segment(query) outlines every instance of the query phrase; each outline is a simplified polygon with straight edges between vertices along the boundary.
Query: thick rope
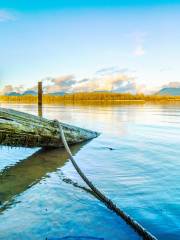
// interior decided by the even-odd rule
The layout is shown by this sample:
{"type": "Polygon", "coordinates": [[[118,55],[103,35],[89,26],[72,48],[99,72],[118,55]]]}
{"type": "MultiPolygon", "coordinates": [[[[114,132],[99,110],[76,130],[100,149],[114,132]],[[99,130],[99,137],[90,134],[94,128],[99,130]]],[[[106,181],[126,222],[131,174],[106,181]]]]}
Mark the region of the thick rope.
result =
{"type": "Polygon", "coordinates": [[[65,137],[64,132],[60,123],[58,121],[60,132],[61,138],[65,148],[67,152],[74,167],[78,173],[84,181],[90,188],[94,193],[95,194],[94,196],[102,202],[110,209],[112,210],[119,216],[123,219],[125,220],[125,222],[131,226],[144,240],[156,240],[158,239],[154,236],[144,228],[136,221],[119,208],[109,199],[100,191],[95,187],[92,183],[85,175],[81,170],[73,157],[65,137]]]}

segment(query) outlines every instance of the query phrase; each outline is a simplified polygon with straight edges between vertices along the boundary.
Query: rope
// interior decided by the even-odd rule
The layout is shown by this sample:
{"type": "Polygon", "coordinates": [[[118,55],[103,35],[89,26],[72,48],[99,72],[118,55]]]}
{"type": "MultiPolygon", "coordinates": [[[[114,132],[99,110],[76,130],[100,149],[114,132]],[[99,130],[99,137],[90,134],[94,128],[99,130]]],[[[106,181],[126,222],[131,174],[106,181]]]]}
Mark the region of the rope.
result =
{"type": "Polygon", "coordinates": [[[93,184],[85,175],[81,170],[73,157],[69,147],[66,140],[61,124],[58,122],[59,127],[60,131],[61,138],[65,148],[74,167],[80,176],[84,181],[90,188],[94,193],[94,196],[102,202],[110,209],[112,210],[119,216],[129,225],[145,240],[156,240],[158,239],[154,236],[144,228],[136,221],[119,208],[108,198],[99,190],[93,185],[93,184]]]}

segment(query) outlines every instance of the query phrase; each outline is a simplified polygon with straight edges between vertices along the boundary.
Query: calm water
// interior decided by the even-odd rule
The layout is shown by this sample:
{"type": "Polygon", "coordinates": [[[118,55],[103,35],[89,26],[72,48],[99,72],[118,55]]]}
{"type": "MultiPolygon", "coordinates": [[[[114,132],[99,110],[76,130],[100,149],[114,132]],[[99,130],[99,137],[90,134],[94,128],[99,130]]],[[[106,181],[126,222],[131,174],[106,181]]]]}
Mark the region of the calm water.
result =
{"type": "MultiPolygon", "coordinates": [[[[57,119],[72,124],[101,132],[99,137],[84,145],[73,146],[72,150],[76,160],[90,179],[125,211],[137,220],[160,240],[180,240],[180,234],[180,124],[180,105],[162,105],[96,106],[48,106],[44,107],[44,116],[50,119],[57,119]]],[[[17,239],[36,240],[47,239],[56,239],[67,236],[86,236],[104,239],[110,239],[135,240],[140,238],[121,220],[116,215],[106,208],[83,188],[84,184],[74,170],[64,150],[41,151],[37,149],[14,149],[2,147],[0,151],[0,239],[12,240],[17,239]]],[[[1,107],[8,107],[35,114],[37,110],[35,105],[5,105],[1,107]]]]}

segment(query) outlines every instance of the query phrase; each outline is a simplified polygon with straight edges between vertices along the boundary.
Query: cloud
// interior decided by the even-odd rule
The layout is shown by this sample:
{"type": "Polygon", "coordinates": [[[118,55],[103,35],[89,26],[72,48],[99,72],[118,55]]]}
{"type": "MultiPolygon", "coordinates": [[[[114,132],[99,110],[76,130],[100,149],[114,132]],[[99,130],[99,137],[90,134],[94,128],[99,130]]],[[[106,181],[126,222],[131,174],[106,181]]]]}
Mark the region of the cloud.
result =
{"type": "Polygon", "coordinates": [[[71,91],[72,86],[76,83],[76,81],[74,75],[64,75],[56,78],[52,78],[51,81],[51,85],[46,86],[45,89],[46,92],[49,93],[62,91],[67,92],[71,91]]]}
{"type": "MultiPolygon", "coordinates": [[[[48,81],[44,82],[44,93],[64,92],[68,93],[75,92],[87,92],[102,91],[125,92],[129,92],[134,93],[137,91],[136,80],[135,82],[135,77],[130,75],[133,73],[127,70],[129,69],[120,69],[112,67],[113,68],[102,69],[98,70],[94,75],[93,77],[80,79],[75,78],[75,76],[71,74],[64,75],[54,78],[48,78],[48,81]]],[[[35,86],[28,90],[37,90],[37,86],[35,86]]]]}
{"type": "MultiPolygon", "coordinates": [[[[120,70],[115,73],[115,72],[112,74],[108,72],[107,74],[104,74],[105,71],[103,70],[103,75],[97,76],[95,75],[94,77],[87,79],[85,80],[87,81],[77,81],[72,87],[72,91],[75,92],[83,92],[100,91],[104,91],[123,92],[128,92],[135,93],[136,91],[136,87],[135,78],[130,75],[131,74],[121,72],[120,70]]],[[[102,72],[102,69],[101,71],[98,72],[102,72]]]]}
{"type": "Polygon", "coordinates": [[[109,74],[113,74],[122,73],[128,72],[128,69],[127,68],[123,68],[121,69],[117,67],[110,67],[108,68],[103,68],[95,72],[97,73],[94,74],[98,75],[102,75],[101,76],[109,74]]]}
{"type": "MultiPolygon", "coordinates": [[[[44,93],[64,92],[68,93],[75,92],[85,92],[104,91],[108,91],[125,93],[126,92],[135,93],[139,90],[136,85],[136,77],[132,76],[132,72],[127,69],[118,69],[110,68],[108,69],[100,70],[96,72],[93,76],[89,78],[77,79],[74,75],[70,74],[64,75],[54,78],[43,78],[43,89],[44,93]],[[97,72],[104,73],[102,74],[97,74],[97,72]]],[[[11,85],[6,85],[1,92],[4,94],[11,92],[16,92],[21,93],[27,90],[32,90],[37,91],[37,85],[33,86],[30,88],[26,89],[21,85],[15,87],[11,85]]]]}
{"type": "Polygon", "coordinates": [[[19,85],[19,86],[14,87],[14,91],[18,93],[22,93],[24,90],[24,86],[23,85],[19,85]]]}
{"type": "Polygon", "coordinates": [[[3,94],[7,94],[11,92],[22,93],[24,90],[24,86],[23,85],[15,86],[8,84],[10,85],[5,85],[4,87],[0,92],[0,94],[5,95],[3,94]]]}
{"type": "Polygon", "coordinates": [[[84,83],[89,81],[89,79],[88,78],[84,78],[84,79],[78,81],[78,83],[84,83]]]}
{"type": "Polygon", "coordinates": [[[166,72],[174,70],[173,69],[173,67],[171,66],[167,66],[169,67],[162,67],[160,70],[160,72],[166,72]]]}
{"type": "Polygon", "coordinates": [[[142,45],[138,45],[135,50],[134,53],[135,56],[143,56],[145,54],[145,50],[143,46],[142,45]]]}
{"type": "Polygon", "coordinates": [[[14,91],[14,89],[12,85],[8,85],[4,86],[4,87],[1,92],[3,94],[4,94],[14,91]]]}
{"type": "Polygon", "coordinates": [[[65,75],[52,79],[52,82],[63,87],[69,86],[75,83],[74,76],[75,75],[65,75]]]}
{"type": "Polygon", "coordinates": [[[15,14],[12,12],[4,9],[0,9],[0,22],[4,22],[11,21],[15,20],[15,14]]]}
{"type": "Polygon", "coordinates": [[[145,52],[144,44],[145,38],[147,34],[143,32],[138,32],[134,34],[133,33],[135,43],[135,47],[134,54],[135,56],[140,57],[144,55],[145,55],[146,51],[145,52]]]}
{"type": "Polygon", "coordinates": [[[180,82],[169,82],[168,84],[161,86],[164,88],[180,88],[180,82]]]}

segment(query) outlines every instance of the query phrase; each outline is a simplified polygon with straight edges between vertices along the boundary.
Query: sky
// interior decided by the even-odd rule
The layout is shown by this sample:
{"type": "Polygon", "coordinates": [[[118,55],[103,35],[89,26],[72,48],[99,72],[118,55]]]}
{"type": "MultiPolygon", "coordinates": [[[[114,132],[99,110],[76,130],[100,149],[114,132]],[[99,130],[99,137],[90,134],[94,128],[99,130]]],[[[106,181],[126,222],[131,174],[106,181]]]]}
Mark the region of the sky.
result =
{"type": "Polygon", "coordinates": [[[57,91],[64,91],[68,92],[79,91],[108,90],[120,92],[141,92],[150,93],[154,91],[158,91],[161,87],[168,86],[180,87],[180,69],[179,65],[180,59],[180,30],[179,26],[180,22],[180,1],[158,0],[145,1],[141,0],[121,0],[117,1],[113,0],[88,0],[84,1],[80,0],[38,0],[25,1],[23,0],[0,0],[0,92],[5,93],[9,91],[17,91],[21,92],[27,89],[35,89],[38,81],[43,80],[46,87],[46,91],[52,92],[57,91]]]}

